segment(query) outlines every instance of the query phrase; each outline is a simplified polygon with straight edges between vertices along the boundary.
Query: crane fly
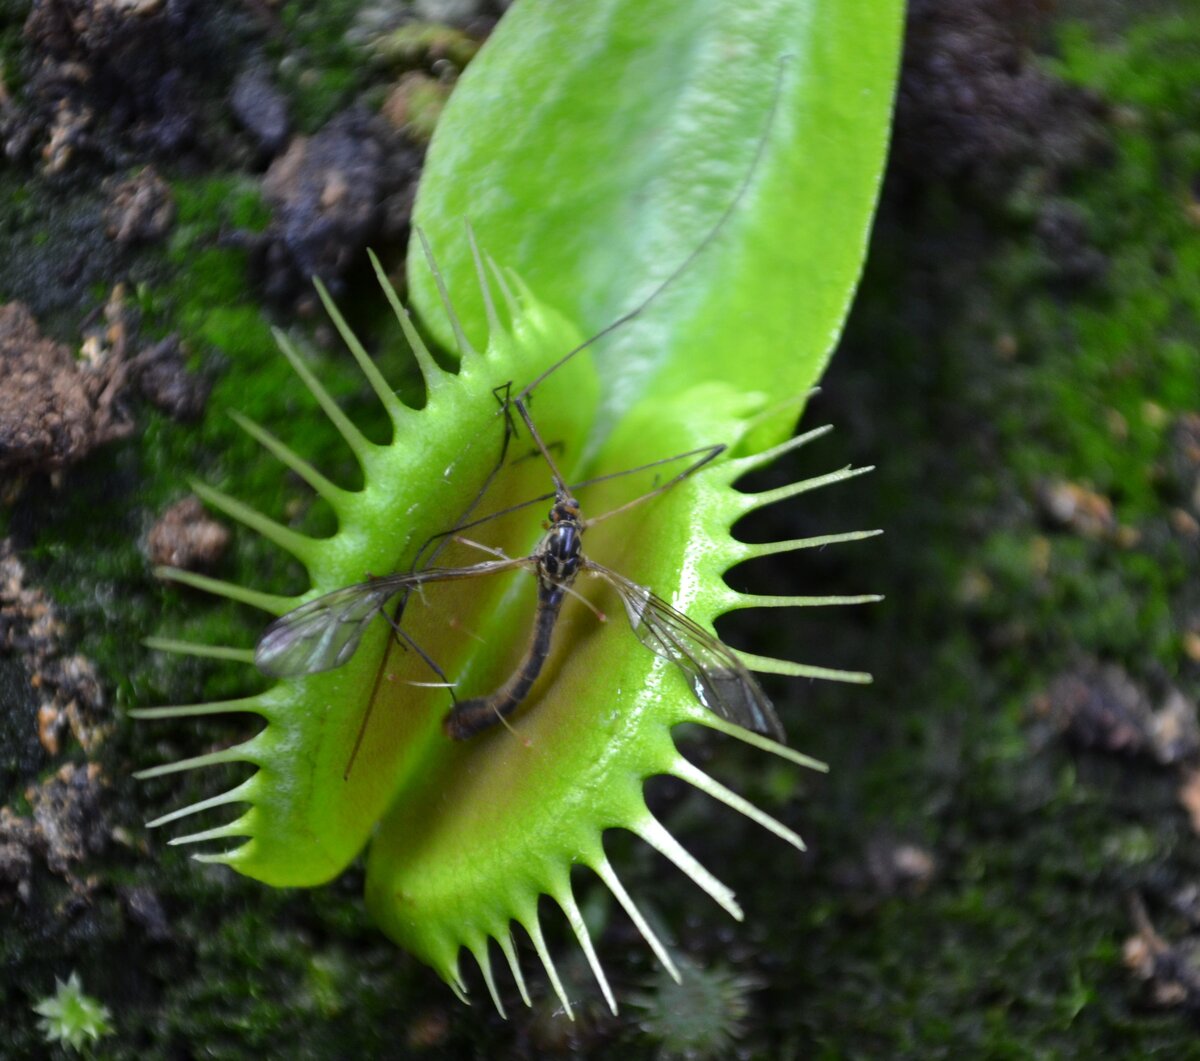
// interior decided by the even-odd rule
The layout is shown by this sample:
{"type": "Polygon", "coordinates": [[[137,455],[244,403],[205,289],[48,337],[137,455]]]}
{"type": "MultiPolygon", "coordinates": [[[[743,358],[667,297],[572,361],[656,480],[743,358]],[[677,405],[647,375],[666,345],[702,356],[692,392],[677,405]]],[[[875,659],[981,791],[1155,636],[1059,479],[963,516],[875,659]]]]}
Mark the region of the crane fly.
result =
{"type": "MultiPolygon", "coordinates": [[[[584,486],[698,455],[698,459],[665,483],[604,514],[587,520],[532,420],[528,406],[534,390],[564,364],[640,314],[679,279],[716,238],[742,200],[763,155],[779,97],[779,82],[752,160],[736,192],[705,236],[645,299],[559,358],[513,397],[510,383],[497,394],[506,423],[500,458],[455,526],[431,538],[418,551],[413,570],[368,579],[313,599],[272,622],[255,648],[255,663],[266,676],[289,678],[315,674],[341,667],[354,655],[371,623],[382,613],[392,626],[396,637],[411,646],[452,691],[440,668],[399,625],[409,594],[429,584],[474,578],[525,569],[537,580],[537,604],[529,645],[510,678],[491,694],[457,702],[443,718],[443,730],[451,739],[465,740],[503,721],[526,700],[550,655],[554,631],[566,596],[579,596],[572,586],[582,572],[605,582],[619,596],[632,629],[644,646],[681,669],[697,702],[721,718],[782,742],[786,735],[770,701],[734,651],[649,589],[584,555],[582,537],[590,526],[658,496],[717,457],[726,447],[719,444],[577,484],[584,486]],[[416,566],[435,563],[446,544],[465,530],[497,517],[552,498],[544,535],[530,555],[512,558],[497,552],[498,558],[458,567],[416,566]],[[503,466],[515,430],[514,409],[551,473],[553,492],[477,520],[470,517],[503,466]],[[399,597],[394,616],[387,609],[399,597]]],[[[367,723],[365,717],[351,756],[352,764],[367,723]]]]}
{"type": "Polygon", "coordinates": [[[544,536],[529,556],[500,558],[454,568],[433,567],[374,578],[323,595],[282,616],[267,628],[254,653],[257,667],[268,676],[287,678],[318,673],[340,667],[353,656],[369,626],[399,595],[432,583],[474,578],[526,568],[537,579],[537,606],[529,646],[510,678],[493,693],[455,703],[442,722],[448,737],[463,741],[504,720],[525,701],[550,655],[553,635],[564,602],[581,572],[603,580],[620,598],[631,627],[643,645],[680,668],[698,702],[723,719],[782,741],[785,734],[770,701],[733,650],[650,590],[584,555],[582,536],[594,524],[656,497],[715,458],[725,447],[708,447],[698,460],[663,485],[592,520],[585,519],[534,424],[523,397],[510,400],[550,470],[555,487],[544,536]]]}

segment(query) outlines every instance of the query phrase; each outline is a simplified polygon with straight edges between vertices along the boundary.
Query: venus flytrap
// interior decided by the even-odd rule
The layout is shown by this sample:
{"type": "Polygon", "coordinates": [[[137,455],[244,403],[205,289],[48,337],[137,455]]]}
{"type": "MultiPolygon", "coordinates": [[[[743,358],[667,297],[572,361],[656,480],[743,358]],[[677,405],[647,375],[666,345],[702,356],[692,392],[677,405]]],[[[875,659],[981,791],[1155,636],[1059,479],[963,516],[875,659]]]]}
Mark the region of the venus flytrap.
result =
{"type": "MultiPolygon", "coordinates": [[[[876,597],[815,598],[736,594],[723,579],[728,569],[755,558],[868,537],[861,531],[750,546],[730,531],[744,515],[861,473],[851,468],[754,494],[737,489],[740,478],[824,433],[787,437],[839,329],[861,264],[882,163],[899,40],[899,3],[886,0],[868,9],[834,0],[754,0],[742,6],[695,0],[603,0],[584,6],[524,0],[508,13],[451,98],[432,145],[415,212],[447,266],[444,275],[410,256],[409,287],[425,324],[461,361],[455,374],[437,367],[387,282],[383,284],[426,381],[427,401],[418,411],[401,403],[324,293],[326,308],[393,425],[388,443],[370,443],[331,398],[285,335],[279,345],[363,468],[362,489],[345,490],[260,424],[237,421],[334,509],[338,531],[320,540],[274,522],[229,495],[198,484],[201,497],[300,560],[311,589],[293,598],[179,571],[165,576],[259,608],[267,620],[336,588],[411,566],[424,542],[464,520],[548,493],[544,461],[516,448],[493,480],[505,424],[495,389],[530,385],[586,336],[612,323],[687,262],[663,298],[597,347],[570,359],[535,388],[531,413],[569,483],[720,443],[722,456],[650,502],[589,530],[587,555],[655,592],[710,632],[715,618],[743,608],[854,604],[876,597]],[[484,247],[531,282],[485,267],[461,227],[465,216],[479,225],[484,247]]],[[[384,621],[375,622],[344,667],[291,679],[238,701],[139,710],[146,719],[251,711],[266,725],[241,745],[144,771],[142,776],[246,762],[255,772],[225,793],[159,816],[154,827],[230,805],[233,819],[170,841],[216,845],[198,855],[276,885],[313,885],[332,878],[366,846],[366,903],[384,932],[432,966],[464,998],[463,950],[473,955],[496,1007],[504,1011],[490,947],[494,939],[525,1002],[530,1001],[511,928],[522,926],[567,1013],[571,1008],[543,934],[538,903],[546,895],[562,910],[610,1006],[617,1007],[572,889],[571,867],[586,866],[605,884],[672,977],[679,971],[605,854],[605,831],[627,829],[661,853],[734,917],[743,917],[735,896],[649,812],[643,794],[646,778],[667,773],[687,782],[801,850],[801,837],[680,755],[673,728],[694,722],[806,768],[824,768],[798,751],[724,721],[699,704],[678,668],[641,644],[603,583],[581,577],[574,587],[612,620],[602,624],[582,601],[566,602],[546,669],[510,725],[457,743],[440,730],[450,700],[417,650],[400,648],[384,621]]],[[[526,572],[429,586],[405,605],[403,629],[466,699],[496,690],[526,648],[535,598],[526,572]]],[[[486,549],[527,557],[547,506],[541,502],[468,532],[486,549]]],[[[740,652],[747,667],[760,673],[864,682],[867,675],[740,652]]],[[[588,516],[627,502],[638,480],[611,479],[579,491],[588,516]]],[[[157,647],[251,663],[253,649],[156,640],[157,647]]],[[[463,564],[483,559],[476,547],[452,542],[463,564]]]]}
{"type": "MultiPolygon", "coordinates": [[[[265,719],[264,729],[239,746],[142,771],[143,777],[228,763],[250,763],[257,771],[225,793],[165,814],[150,823],[154,828],[229,804],[241,809],[230,821],[173,839],[172,844],[235,840],[197,855],[276,885],[315,885],[339,873],[369,841],[366,900],[385,932],[433,966],[460,995],[465,990],[458,956],[463,947],[474,955],[499,1006],[487,943],[495,938],[521,981],[508,925],[522,924],[569,1011],[536,915],[539,896],[548,895],[561,907],[611,1004],[616,1006],[570,887],[570,867],[588,865],[605,883],[670,971],[675,968],[604,854],[602,834],[613,827],[631,830],[677,865],[734,917],[743,916],[731,892],[693,859],[645,806],[644,780],[663,773],[680,777],[801,849],[801,838],[681,757],[670,733],[679,722],[699,723],[811,769],[823,767],[797,751],[723,721],[697,703],[677,669],[639,644],[600,585],[580,586],[615,618],[603,625],[578,602],[569,602],[549,668],[512,724],[459,744],[445,739],[439,724],[448,702],[445,689],[425,687],[431,676],[416,653],[399,651],[385,622],[375,623],[350,661],[333,671],[286,680],[240,701],[135,710],[143,720],[248,711],[265,719]],[[367,708],[373,711],[352,770],[346,770],[367,708]]],[[[178,570],[161,575],[277,614],[372,572],[403,569],[422,543],[467,509],[494,466],[504,427],[493,390],[510,381],[533,377],[575,341],[567,325],[523,288],[502,293],[487,351],[461,346],[462,368],[453,376],[438,368],[386,286],[428,381],[428,401],[419,412],[399,403],[323,291],[332,318],[394,424],[390,444],[370,444],[330,399],[292,344],[280,335],[281,347],[363,467],[363,489],[352,493],[330,481],[264,428],[238,417],[247,430],[330,504],[339,518],[336,534],[318,540],[281,526],[225,493],[196,484],[207,503],[268,538],[305,563],[313,589],[292,599],[178,570]]],[[[620,470],[652,453],[685,452],[716,436],[730,443],[729,454],[644,506],[595,527],[588,553],[638,582],[671,593],[673,605],[707,627],[721,614],[744,607],[854,603],[875,598],[765,598],[736,595],[721,579],[726,569],[758,555],[862,537],[856,534],[751,546],[732,538],[731,526],[754,509],[859,473],[848,470],[759,494],[737,491],[736,480],[822,433],[810,432],[769,450],[744,452],[758,422],[777,411],[765,396],[704,383],[676,399],[634,409],[588,470],[590,476],[620,470]]],[[[468,695],[498,686],[526,641],[532,597],[526,576],[507,576],[437,586],[405,610],[404,626],[468,695]]],[[[546,379],[537,394],[538,426],[557,442],[563,468],[574,465],[597,387],[589,359],[583,354],[546,379]]],[[[497,484],[503,505],[546,493],[546,472],[536,458],[513,461],[497,484]]],[[[866,681],[863,675],[744,655],[746,665],[763,672],[866,681]]],[[[509,521],[501,547],[521,556],[537,533],[538,504],[509,521]]],[[[251,650],[157,639],[153,648],[252,662],[251,650]]],[[[582,491],[593,511],[602,512],[630,488],[617,478],[582,491]]]]}

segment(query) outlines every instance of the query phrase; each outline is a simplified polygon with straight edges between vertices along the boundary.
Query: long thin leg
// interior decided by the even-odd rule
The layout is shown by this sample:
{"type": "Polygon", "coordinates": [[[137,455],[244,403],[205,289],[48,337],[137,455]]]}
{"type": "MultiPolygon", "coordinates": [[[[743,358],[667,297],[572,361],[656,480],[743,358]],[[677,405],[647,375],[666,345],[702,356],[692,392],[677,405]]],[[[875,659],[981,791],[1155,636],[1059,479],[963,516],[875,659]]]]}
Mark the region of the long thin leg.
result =
{"type": "Polygon", "coordinates": [[[703,451],[700,458],[671,479],[652,490],[620,506],[585,521],[585,526],[589,527],[652,499],[660,495],[706,466],[727,448],[724,444],[717,444],[703,451]]]}
{"type": "MultiPolygon", "coordinates": [[[[588,487],[645,471],[692,457],[699,454],[708,455],[705,460],[688,470],[686,474],[691,474],[714,456],[713,450],[722,448],[717,446],[706,446],[650,462],[617,472],[608,473],[570,484],[567,489],[571,494],[588,487]]],[[[431,538],[439,538],[469,530],[515,512],[554,499],[557,494],[548,492],[525,501],[436,534],[431,538]]]]}

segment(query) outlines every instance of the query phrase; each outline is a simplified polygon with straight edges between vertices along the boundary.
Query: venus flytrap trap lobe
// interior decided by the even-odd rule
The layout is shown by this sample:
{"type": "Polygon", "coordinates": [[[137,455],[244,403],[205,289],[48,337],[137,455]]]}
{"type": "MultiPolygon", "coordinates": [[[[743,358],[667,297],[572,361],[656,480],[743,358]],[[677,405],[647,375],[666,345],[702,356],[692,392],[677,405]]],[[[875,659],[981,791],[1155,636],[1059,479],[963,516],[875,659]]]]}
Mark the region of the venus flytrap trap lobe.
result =
{"type": "MultiPolygon", "coordinates": [[[[157,818],[155,826],[230,803],[248,808],[236,819],[171,843],[243,838],[233,849],[199,856],[275,884],[315,884],[340,872],[377,828],[368,854],[366,899],[383,930],[434,967],[460,996],[466,992],[458,961],[463,946],[472,953],[501,1012],[487,947],[496,940],[528,1002],[509,928],[514,920],[525,928],[567,1013],[571,1009],[542,937],[537,904],[544,893],[562,908],[611,1006],[616,1007],[573,895],[569,871],[578,862],[596,872],[674,976],[675,966],[620,882],[604,853],[602,832],[617,826],[635,832],[680,868],[736,918],[742,915],[729,890],[695,861],[647,810],[642,794],[644,779],[663,772],[680,777],[802,849],[795,833],[716,782],[678,753],[669,730],[683,720],[705,725],[808,767],[821,764],[707,711],[680,682],[670,654],[648,653],[621,630],[616,638],[568,601],[547,674],[533,687],[529,707],[512,724],[520,740],[500,731],[454,745],[439,732],[445,692],[419,687],[429,676],[417,653],[398,653],[386,623],[364,625],[355,651],[326,673],[302,673],[242,701],[134,711],[148,719],[249,711],[267,720],[258,735],[232,748],[143,771],[145,777],[219,763],[250,762],[256,771],[230,791],[157,818]],[[378,722],[368,727],[359,721],[373,707],[378,722]],[[361,735],[358,765],[346,775],[361,735]]],[[[503,315],[493,307],[482,267],[477,276],[489,309],[489,347],[481,355],[467,343],[447,296],[443,303],[459,339],[460,372],[445,374],[425,350],[381,271],[379,276],[426,379],[427,403],[419,412],[402,406],[324,292],[325,307],[394,425],[389,445],[370,444],[335,404],[283,335],[280,346],[363,466],[364,488],[352,493],[331,482],[266,430],[240,417],[238,422],[332,506],[339,521],[335,535],[317,540],[287,529],[219,491],[197,485],[205,500],[295,555],[307,567],[313,588],[297,598],[271,595],[180,571],[163,574],[280,616],[375,571],[408,570],[422,543],[446,530],[446,513],[473,513],[485,485],[494,484],[505,498],[537,496],[546,474],[538,461],[512,461],[499,468],[487,457],[509,441],[491,392],[514,380],[533,380],[517,396],[524,402],[538,386],[538,426],[573,479],[596,402],[596,375],[570,328],[517,283],[515,293],[501,282],[503,315]],[[477,438],[491,424],[497,432],[486,447],[477,438]]],[[[753,496],[734,489],[737,478],[821,434],[813,431],[763,452],[752,451],[757,422],[780,412],[761,396],[710,383],[628,415],[588,470],[629,469],[653,453],[701,452],[715,437],[729,440],[728,458],[684,478],[641,509],[637,537],[609,522],[594,530],[595,554],[641,586],[677,587],[672,601],[705,638],[718,615],[741,607],[849,603],[876,598],[749,597],[732,593],[721,579],[727,569],[753,557],[864,537],[856,533],[751,547],[730,537],[731,525],[756,508],[859,473],[844,471],[753,496]]],[[[449,638],[434,609],[418,599],[404,613],[404,630],[470,693],[490,693],[511,673],[532,623],[528,586],[498,586],[448,582],[437,589],[443,609],[478,640],[449,638]]],[[[737,669],[858,681],[867,676],[726,651],[737,669]]],[[[249,662],[250,650],[158,639],[156,647],[249,662]]],[[[510,556],[529,552],[533,525],[525,509],[501,533],[510,556]]],[[[618,507],[619,480],[601,476],[588,501],[593,512],[618,507]]]]}

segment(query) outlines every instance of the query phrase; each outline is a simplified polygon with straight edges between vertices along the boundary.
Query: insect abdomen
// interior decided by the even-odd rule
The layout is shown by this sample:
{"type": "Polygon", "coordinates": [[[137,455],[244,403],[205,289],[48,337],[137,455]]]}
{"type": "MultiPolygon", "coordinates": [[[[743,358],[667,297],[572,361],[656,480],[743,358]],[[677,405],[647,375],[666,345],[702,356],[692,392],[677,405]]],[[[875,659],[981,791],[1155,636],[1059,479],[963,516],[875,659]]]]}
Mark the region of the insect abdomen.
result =
{"type": "Polygon", "coordinates": [[[490,695],[459,702],[443,718],[443,731],[453,740],[465,740],[494,725],[514,711],[528,695],[539,675],[549,654],[552,635],[565,595],[565,590],[558,586],[539,583],[539,598],[532,639],[521,663],[505,685],[490,695]]]}

